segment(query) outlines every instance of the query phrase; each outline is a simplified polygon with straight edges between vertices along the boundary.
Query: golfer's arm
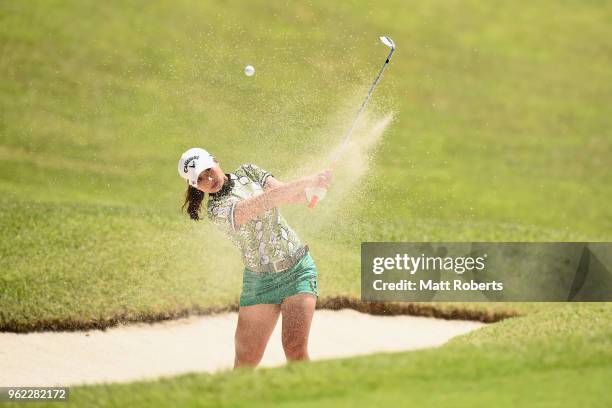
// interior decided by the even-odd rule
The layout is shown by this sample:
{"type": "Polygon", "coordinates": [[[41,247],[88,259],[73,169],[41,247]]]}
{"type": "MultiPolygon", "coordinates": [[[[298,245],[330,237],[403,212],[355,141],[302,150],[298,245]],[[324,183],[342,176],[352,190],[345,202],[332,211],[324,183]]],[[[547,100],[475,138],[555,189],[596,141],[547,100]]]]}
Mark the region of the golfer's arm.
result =
{"type": "Polygon", "coordinates": [[[272,176],[269,176],[266,180],[264,190],[267,191],[277,188],[286,184],[287,183],[282,182],[278,180],[272,176]]]}
{"type": "Polygon", "coordinates": [[[292,182],[282,183],[272,177],[269,177],[266,184],[265,192],[258,196],[241,201],[234,207],[234,224],[239,225],[244,223],[273,208],[285,202],[308,187],[312,186],[314,180],[310,177],[306,177],[292,182]]]}

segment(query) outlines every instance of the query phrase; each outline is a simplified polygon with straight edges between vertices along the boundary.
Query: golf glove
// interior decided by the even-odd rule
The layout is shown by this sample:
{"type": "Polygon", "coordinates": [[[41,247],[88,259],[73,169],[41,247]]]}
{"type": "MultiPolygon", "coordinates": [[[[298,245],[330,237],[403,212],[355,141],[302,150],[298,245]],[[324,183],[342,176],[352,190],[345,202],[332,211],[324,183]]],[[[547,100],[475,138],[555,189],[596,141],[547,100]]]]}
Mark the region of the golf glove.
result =
{"type": "Polygon", "coordinates": [[[318,187],[309,187],[304,190],[306,195],[307,202],[311,202],[312,199],[315,195],[318,199],[318,201],[320,201],[325,197],[327,190],[326,188],[318,187]]]}

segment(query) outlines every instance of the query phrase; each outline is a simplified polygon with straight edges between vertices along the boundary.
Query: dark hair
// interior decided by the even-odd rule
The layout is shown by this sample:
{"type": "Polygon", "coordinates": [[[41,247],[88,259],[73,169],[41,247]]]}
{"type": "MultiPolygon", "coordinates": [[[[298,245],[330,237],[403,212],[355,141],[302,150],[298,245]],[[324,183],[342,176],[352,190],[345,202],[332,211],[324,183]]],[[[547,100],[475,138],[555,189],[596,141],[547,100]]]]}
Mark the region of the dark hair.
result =
{"type": "Polygon", "coordinates": [[[197,222],[200,218],[199,215],[201,207],[202,202],[205,196],[205,193],[190,185],[189,184],[185,194],[185,200],[182,206],[182,210],[185,210],[185,207],[187,207],[186,211],[190,217],[190,218],[197,222]]]}

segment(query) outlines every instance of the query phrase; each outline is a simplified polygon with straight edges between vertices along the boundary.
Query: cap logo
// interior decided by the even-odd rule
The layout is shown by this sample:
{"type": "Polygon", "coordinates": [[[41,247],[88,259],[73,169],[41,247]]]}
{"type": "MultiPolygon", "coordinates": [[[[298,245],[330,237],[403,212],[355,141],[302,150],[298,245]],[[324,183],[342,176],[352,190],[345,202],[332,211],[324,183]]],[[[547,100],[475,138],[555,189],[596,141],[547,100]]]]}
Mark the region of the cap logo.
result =
{"type": "Polygon", "coordinates": [[[194,159],[199,159],[199,156],[194,156],[190,157],[184,161],[184,167],[183,169],[184,173],[187,173],[188,169],[188,167],[191,168],[195,168],[195,162],[190,166],[188,166],[191,161],[196,160],[194,159]]]}

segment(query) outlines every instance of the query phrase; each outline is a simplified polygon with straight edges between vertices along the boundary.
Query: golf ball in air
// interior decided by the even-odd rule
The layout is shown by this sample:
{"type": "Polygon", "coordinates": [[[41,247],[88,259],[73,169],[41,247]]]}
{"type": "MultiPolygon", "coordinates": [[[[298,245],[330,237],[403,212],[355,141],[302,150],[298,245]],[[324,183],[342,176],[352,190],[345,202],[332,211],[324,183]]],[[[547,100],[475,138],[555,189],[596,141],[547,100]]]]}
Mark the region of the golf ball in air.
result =
{"type": "Polygon", "coordinates": [[[251,65],[247,65],[244,70],[245,75],[250,76],[254,75],[255,71],[254,67],[251,65]]]}

